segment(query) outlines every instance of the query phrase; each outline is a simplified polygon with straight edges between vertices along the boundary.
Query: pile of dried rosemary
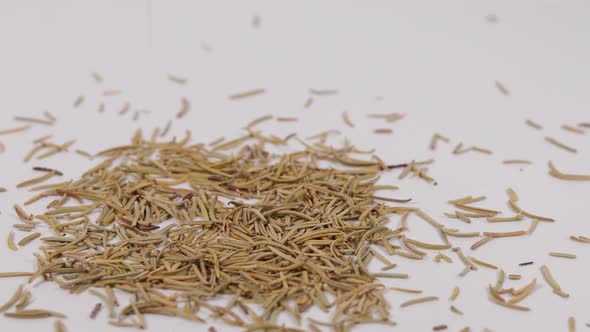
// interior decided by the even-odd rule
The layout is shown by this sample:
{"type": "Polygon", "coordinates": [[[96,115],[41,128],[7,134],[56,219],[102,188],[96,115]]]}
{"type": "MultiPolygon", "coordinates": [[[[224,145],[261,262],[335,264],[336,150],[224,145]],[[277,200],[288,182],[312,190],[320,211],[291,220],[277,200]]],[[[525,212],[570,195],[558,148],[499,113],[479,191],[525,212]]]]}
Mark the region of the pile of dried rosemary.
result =
{"type": "MultiPolygon", "coordinates": [[[[209,148],[204,144],[189,145],[190,135],[181,140],[162,142],[143,139],[140,131],[135,135],[131,144],[112,148],[98,154],[104,160],[76,180],[32,188],[41,192],[24,203],[28,205],[48,197],[57,197],[43,214],[31,216],[18,206],[17,212],[24,224],[37,229],[39,221],[45,223],[53,234],[42,234],[37,271],[30,276],[30,282],[41,277],[75,293],[89,290],[104,301],[114,325],[145,327],[144,314],[168,315],[203,322],[205,311],[226,323],[243,327],[249,331],[281,328],[278,318],[283,312],[300,321],[302,313],[314,306],[333,314],[329,325],[338,330],[346,330],[351,326],[365,322],[391,323],[382,285],[376,277],[408,278],[404,273],[370,273],[365,266],[374,257],[385,263],[388,270],[396,267],[372,246],[380,247],[391,255],[414,256],[391,241],[422,243],[404,238],[404,227],[393,230],[385,226],[392,214],[416,213],[438,229],[443,227],[418,209],[384,204],[399,201],[376,196],[375,191],[396,188],[377,184],[380,173],[390,168],[379,161],[355,159],[350,153],[363,153],[350,145],[339,148],[327,147],[323,138],[315,144],[304,143],[305,149],[289,153],[272,153],[267,150],[270,145],[288,145],[286,140],[248,129],[248,135],[209,148]],[[129,303],[115,312],[119,302],[116,293],[122,291],[132,295],[129,303]],[[208,301],[223,294],[232,296],[225,307],[213,305],[208,301]]],[[[445,244],[437,245],[435,249],[449,249],[451,245],[440,231],[445,244]]]]}

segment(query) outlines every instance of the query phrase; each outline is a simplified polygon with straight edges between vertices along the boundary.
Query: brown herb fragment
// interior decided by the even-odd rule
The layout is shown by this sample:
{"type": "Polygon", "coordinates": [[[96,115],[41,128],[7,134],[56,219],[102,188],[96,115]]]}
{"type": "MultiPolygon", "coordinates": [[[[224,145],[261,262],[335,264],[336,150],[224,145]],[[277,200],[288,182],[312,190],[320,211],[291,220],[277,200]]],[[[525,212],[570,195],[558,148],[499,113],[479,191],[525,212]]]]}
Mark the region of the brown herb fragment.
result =
{"type": "Polygon", "coordinates": [[[227,97],[231,100],[237,100],[244,99],[249,97],[253,97],[262,94],[266,93],[266,89],[254,89],[252,90],[251,90],[239,93],[232,94],[227,97]]]}
{"type": "Polygon", "coordinates": [[[572,153],[577,153],[577,151],[576,149],[565,144],[551,137],[545,137],[545,141],[549,142],[550,143],[555,146],[572,153]]]}

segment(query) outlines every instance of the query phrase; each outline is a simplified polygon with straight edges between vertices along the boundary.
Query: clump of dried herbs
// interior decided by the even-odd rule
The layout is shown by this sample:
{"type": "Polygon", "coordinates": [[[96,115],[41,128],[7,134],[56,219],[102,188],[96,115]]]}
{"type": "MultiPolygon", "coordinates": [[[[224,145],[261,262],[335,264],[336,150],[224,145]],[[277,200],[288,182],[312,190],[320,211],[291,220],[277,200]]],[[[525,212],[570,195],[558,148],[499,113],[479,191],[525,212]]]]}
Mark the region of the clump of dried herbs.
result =
{"type": "Polygon", "coordinates": [[[130,144],[109,149],[97,154],[105,159],[76,180],[32,188],[40,192],[24,204],[29,205],[44,198],[56,197],[45,212],[34,217],[50,228],[54,234],[43,234],[41,252],[37,254],[38,270],[30,276],[30,283],[40,277],[55,282],[72,293],[79,293],[89,289],[106,303],[112,325],[145,327],[144,314],[174,316],[200,322],[206,320],[201,311],[205,309],[224,322],[251,330],[278,327],[277,317],[284,312],[299,319],[312,305],[332,314],[331,326],[339,331],[362,322],[390,323],[388,305],[384,298],[385,289],[376,277],[408,278],[404,273],[370,273],[366,267],[372,257],[388,261],[372,248],[379,247],[391,254],[418,259],[422,256],[404,250],[392,241],[438,250],[451,248],[443,233],[444,245],[432,244],[405,238],[403,228],[393,230],[385,226],[392,214],[406,214],[414,212],[439,230],[443,227],[419,209],[384,204],[399,201],[375,195],[376,190],[388,188],[376,185],[380,174],[390,168],[380,162],[352,157],[352,152],[362,152],[349,145],[339,148],[328,147],[323,141],[313,144],[304,143],[305,149],[289,153],[270,153],[268,147],[272,145],[287,145],[287,140],[248,129],[248,135],[210,147],[205,144],[189,144],[190,133],[184,139],[161,142],[142,138],[141,132],[137,133],[130,144]],[[118,302],[114,289],[132,294],[131,301],[116,312],[118,302]],[[209,300],[224,294],[232,296],[225,307],[210,304],[209,300]],[[263,307],[262,313],[255,311],[251,305],[263,307]]]}

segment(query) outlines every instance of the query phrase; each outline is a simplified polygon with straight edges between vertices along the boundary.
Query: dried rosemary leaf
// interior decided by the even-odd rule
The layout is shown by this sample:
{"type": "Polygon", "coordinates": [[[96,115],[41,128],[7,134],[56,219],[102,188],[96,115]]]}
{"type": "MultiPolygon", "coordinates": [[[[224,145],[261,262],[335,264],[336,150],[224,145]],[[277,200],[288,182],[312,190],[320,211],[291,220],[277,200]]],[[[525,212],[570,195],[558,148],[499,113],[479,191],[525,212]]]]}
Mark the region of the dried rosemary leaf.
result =
{"type": "Polygon", "coordinates": [[[36,118],[19,116],[15,116],[14,119],[16,121],[32,123],[39,124],[49,125],[53,125],[55,121],[44,119],[40,119],[36,118]]]}
{"type": "Polygon", "coordinates": [[[12,128],[1,130],[0,131],[0,135],[2,135],[16,133],[28,130],[32,128],[30,125],[26,125],[24,126],[23,126],[12,128]]]}
{"type": "Polygon", "coordinates": [[[15,277],[30,276],[34,274],[30,272],[29,272],[0,272],[0,278],[15,277]]]}
{"type": "Polygon", "coordinates": [[[450,141],[450,139],[438,133],[436,133],[431,137],[430,148],[431,150],[435,150],[437,146],[439,140],[446,142],[444,143],[449,143],[450,141]]]}
{"type": "Polygon", "coordinates": [[[508,96],[510,95],[510,91],[504,84],[499,81],[495,81],[495,85],[498,90],[504,95],[508,96]]]}
{"type": "Polygon", "coordinates": [[[17,188],[20,188],[37,184],[48,180],[54,176],[59,174],[54,171],[51,171],[46,174],[39,177],[24,181],[16,185],[17,188]]]}
{"type": "Polygon", "coordinates": [[[129,112],[129,111],[131,108],[131,106],[129,102],[125,102],[122,107],[119,111],[119,115],[124,115],[129,112]]]}
{"type": "Polygon", "coordinates": [[[92,72],[91,75],[91,76],[95,81],[97,83],[102,83],[104,81],[103,77],[100,73],[96,72],[92,72]]]}
{"type": "Polygon", "coordinates": [[[492,264],[479,260],[472,256],[468,256],[470,260],[474,262],[475,264],[486,267],[492,269],[498,269],[498,267],[492,264]]]}
{"type": "Polygon", "coordinates": [[[20,246],[24,246],[37,238],[41,236],[41,233],[34,233],[20,240],[18,243],[20,246]]]}
{"type": "Polygon", "coordinates": [[[274,116],[270,115],[265,115],[255,119],[249,123],[248,124],[245,128],[248,129],[250,129],[255,126],[266,121],[272,120],[274,116]]]}
{"type": "Polygon", "coordinates": [[[539,124],[529,119],[528,119],[524,122],[528,125],[535,129],[537,129],[539,130],[544,128],[539,124]]]}
{"type": "Polygon", "coordinates": [[[464,313],[456,307],[453,305],[451,305],[450,308],[451,312],[452,312],[456,314],[461,315],[461,316],[465,314],[464,313]]]}
{"type": "Polygon", "coordinates": [[[338,90],[330,89],[309,89],[309,93],[313,95],[324,96],[333,95],[338,94],[338,90]]]}
{"type": "Polygon", "coordinates": [[[549,170],[549,174],[552,176],[562,180],[587,181],[590,181],[590,175],[570,174],[561,172],[556,169],[552,161],[548,161],[549,170]]]}
{"type": "Polygon", "coordinates": [[[188,81],[188,79],[177,76],[176,75],[168,74],[168,80],[177,84],[183,85],[187,83],[188,81]]]}
{"type": "Polygon", "coordinates": [[[563,292],[561,288],[557,282],[555,280],[547,267],[548,266],[542,265],[540,269],[543,276],[547,282],[552,288],[554,292],[558,295],[562,297],[569,297],[569,294],[563,292]]]}
{"type": "Polygon", "coordinates": [[[407,301],[402,303],[400,306],[402,308],[417,304],[423,303],[426,302],[437,301],[438,299],[438,297],[434,296],[426,296],[428,297],[423,297],[407,301]]]}
{"type": "Polygon", "coordinates": [[[185,116],[190,110],[190,104],[189,100],[185,97],[181,97],[181,108],[177,114],[176,113],[176,118],[179,119],[185,116]]]}
{"type": "Polygon", "coordinates": [[[576,324],[575,317],[569,317],[568,320],[568,326],[569,332],[575,332],[576,330],[576,324]]]}
{"type": "Polygon", "coordinates": [[[111,90],[104,90],[102,93],[103,96],[116,96],[121,94],[122,92],[121,90],[113,89],[111,90]]]}
{"type": "Polygon", "coordinates": [[[254,89],[252,90],[251,90],[239,93],[232,94],[227,97],[231,100],[237,100],[255,96],[266,93],[266,89],[254,89]]]}
{"type": "Polygon", "coordinates": [[[545,140],[555,146],[572,153],[577,153],[577,150],[551,137],[545,137],[545,140]]]}
{"type": "Polygon", "coordinates": [[[67,332],[67,330],[64,324],[61,320],[56,320],[54,323],[54,331],[57,332],[67,332]]]}
{"type": "Polygon", "coordinates": [[[396,287],[392,287],[389,289],[393,290],[406,293],[416,294],[420,294],[424,291],[420,290],[409,289],[396,287]]]}
{"type": "Polygon", "coordinates": [[[396,113],[392,113],[378,114],[372,113],[374,114],[368,114],[368,117],[371,118],[378,119],[382,119],[389,123],[398,121],[404,118],[406,114],[396,113]]]}
{"type": "Polygon", "coordinates": [[[345,111],[346,112],[342,112],[341,114],[343,121],[348,127],[352,128],[356,127],[355,126],[351,121],[347,112],[345,111]]]}
{"type": "Polygon", "coordinates": [[[11,308],[20,298],[23,292],[24,288],[21,284],[16,291],[12,296],[7,302],[0,306],[0,312],[3,312],[11,308]]]}
{"type": "Polygon", "coordinates": [[[85,98],[84,96],[81,96],[77,97],[73,103],[73,107],[75,108],[79,108],[82,104],[84,102],[85,98]]]}
{"type": "Polygon", "coordinates": [[[14,232],[11,231],[8,236],[7,239],[7,245],[11,250],[15,251],[19,250],[18,249],[14,243],[14,232]]]}
{"type": "Polygon", "coordinates": [[[34,319],[54,317],[62,318],[66,318],[66,316],[60,313],[48,310],[38,309],[25,309],[14,312],[4,313],[5,317],[21,319],[34,319]]]}
{"type": "Polygon", "coordinates": [[[555,257],[563,258],[574,259],[576,258],[576,255],[567,253],[555,252],[550,252],[549,255],[555,257]]]}
{"type": "Polygon", "coordinates": [[[276,121],[277,120],[279,122],[297,122],[298,120],[298,118],[294,117],[277,117],[276,121]]]}
{"type": "Polygon", "coordinates": [[[585,134],[585,131],[581,129],[574,126],[568,125],[569,124],[565,124],[561,126],[562,129],[567,131],[581,135],[585,134]]]}
{"type": "Polygon", "coordinates": [[[458,286],[454,286],[456,287],[454,288],[452,293],[449,299],[450,301],[454,301],[458,296],[460,292],[460,290],[458,286]]]}
{"type": "Polygon", "coordinates": [[[389,134],[393,133],[393,130],[390,128],[377,128],[376,130],[375,128],[373,132],[376,134],[389,134]]]}
{"type": "Polygon", "coordinates": [[[483,232],[483,235],[489,237],[510,237],[526,235],[527,233],[527,231],[519,230],[521,231],[501,232],[483,232]]]}
{"type": "Polygon", "coordinates": [[[507,160],[503,160],[503,164],[532,164],[532,162],[528,160],[522,159],[509,159],[507,160]]]}

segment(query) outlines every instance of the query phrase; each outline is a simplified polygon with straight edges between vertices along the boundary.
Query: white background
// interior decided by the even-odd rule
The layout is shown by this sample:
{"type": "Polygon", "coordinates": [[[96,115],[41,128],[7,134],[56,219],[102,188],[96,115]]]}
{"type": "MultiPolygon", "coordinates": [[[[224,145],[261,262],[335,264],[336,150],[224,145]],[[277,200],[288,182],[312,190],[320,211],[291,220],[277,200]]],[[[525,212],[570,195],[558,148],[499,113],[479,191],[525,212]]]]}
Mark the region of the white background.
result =
{"type": "MultiPolygon", "coordinates": [[[[440,183],[436,187],[417,179],[396,180],[397,171],[384,177],[384,182],[401,186],[391,197],[415,199],[410,205],[420,207],[446,225],[466,231],[528,229],[530,220],[510,225],[492,225],[481,220],[469,225],[442,216],[452,208],[445,201],[470,194],[489,196],[482,206],[509,212],[505,190],[512,186],[520,196],[523,209],[556,218],[556,224],[541,223],[533,236],[494,241],[473,252],[474,256],[502,267],[508,273],[521,273],[524,279],[507,285],[519,287],[537,277],[539,286],[523,304],[532,308],[531,313],[515,312],[495,305],[487,299],[487,285],[496,281],[496,272],[485,268],[457,278],[464,265],[452,254],[455,264],[433,263],[432,256],[420,262],[391,258],[400,264],[395,271],[410,273],[409,280],[386,280],[387,285],[423,289],[426,295],[438,295],[441,301],[402,309],[398,305],[413,296],[392,292],[387,293],[398,328],[371,326],[373,330],[428,331],[437,324],[447,324],[452,332],[470,325],[475,332],[487,327],[495,331],[567,331],[567,317],[576,316],[579,330],[587,329],[590,294],[590,246],[568,240],[569,234],[590,235],[588,206],[590,183],[561,181],[548,176],[546,162],[552,159],[560,170],[590,174],[590,133],[583,137],[560,129],[563,123],[590,122],[590,35],[588,1],[296,1],[153,1],[150,14],[147,1],[0,1],[0,129],[16,126],[13,115],[38,116],[47,109],[59,118],[55,127],[37,125],[30,132],[0,136],[7,149],[0,157],[0,185],[10,190],[0,196],[0,238],[5,239],[16,219],[11,207],[32,195],[25,190],[16,190],[15,184],[33,176],[32,166],[56,167],[63,171],[66,179],[75,178],[94,164],[72,153],[26,164],[21,161],[34,138],[52,133],[56,142],[78,139],[74,147],[92,151],[128,142],[137,127],[147,132],[173,118],[179,108],[181,95],[189,98],[193,109],[182,121],[174,121],[173,130],[178,137],[191,128],[195,142],[209,142],[220,136],[235,136],[246,122],[265,113],[300,117],[298,124],[266,124],[263,128],[283,136],[296,130],[303,137],[327,129],[339,129],[359,147],[374,148],[390,164],[435,157],[430,173],[440,183]],[[570,299],[555,296],[538,271],[540,264],[547,264],[570,299]],[[493,149],[493,156],[473,153],[457,156],[450,153],[458,141],[493,149]],[[310,109],[302,108],[309,88],[339,89],[338,96],[319,97],[310,109]],[[366,117],[367,113],[402,112],[407,118],[392,125],[366,117]],[[152,110],[137,121],[116,115],[125,100],[135,109],[152,110]],[[248,100],[228,101],[228,94],[263,87],[268,93],[248,100]],[[578,148],[578,155],[558,149],[542,140],[547,134],[578,148]],[[441,143],[434,153],[427,148],[432,133],[440,132],[452,138],[451,145],[441,143]],[[448,299],[455,284],[462,290],[454,304],[466,313],[463,317],[450,313],[448,299]],[[522,167],[502,165],[501,160],[511,158],[531,159],[534,164],[522,167]],[[548,251],[563,251],[578,254],[576,261],[550,257],[548,251]],[[168,73],[190,78],[186,86],[175,85],[165,78],[168,73]],[[339,114],[347,109],[356,128],[345,128],[339,114]],[[100,97],[103,89],[122,89],[122,97],[100,97]],[[497,79],[511,90],[511,96],[503,96],[493,85],[497,79]],[[390,127],[396,132],[392,136],[372,134],[373,128],[390,127]],[[102,73],[106,81],[99,86],[89,77],[92,70],[102,73]],[[80,93],[86,96],[84,106],[74,111],[71,104],[80,93]],[[538,132],[523,123],[529,117],[546,127],[538,132]],[[251,27],[252,16],[259,14],[262,24],[257,30],[251,27]],[[106,101],[106,111],[100,115],[97,110],[99,102],[106,101]],[[485,20],[488,14],[498,15],[496,25],[485,20]],[[518,263],[532,260],[534,265],[519,268],[518,263]],[[202,43],[210,44],[211,52],[202,51],[202,43]]],[[[87,318],[97,299],[87,294],[71,295],[50,283],[33,284],[34,308],[51,308],[66,313],[69,331],[112,331],[104,310],[95,322],[87,318]]],[[[33,270],[32,254],[39,240],[14,253],[2,241],[0,245],[1,271],[33,270]]],[[[175,319],[148,317],[149,331],[203,331],[209,326],[175,319]]],[[[51,330],[51,320],[18,321],[0,317],[0,330],[51,330]]],[[[438,240],[419,218],[410,219],[410,236],[425,241],[438,240]]],[[[0,297],[6,300],[24,279],[0,279],[0,297]]],[[[473,240],[452,240],[467,251],[473,240]]],[[[219,331],[233,330],[216,322],[219,331]]]]}

